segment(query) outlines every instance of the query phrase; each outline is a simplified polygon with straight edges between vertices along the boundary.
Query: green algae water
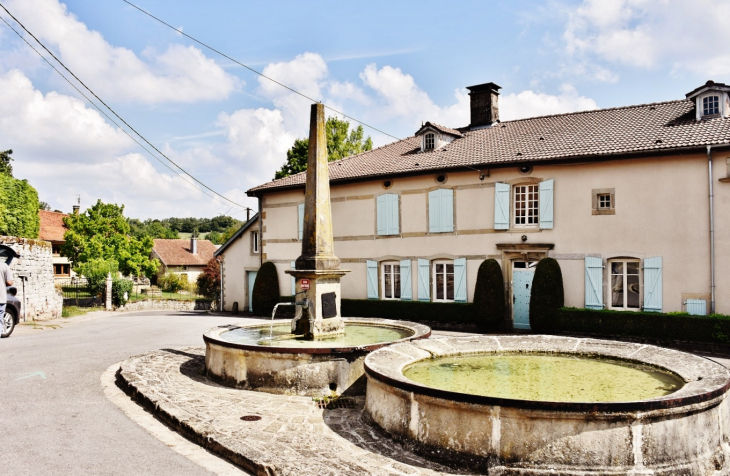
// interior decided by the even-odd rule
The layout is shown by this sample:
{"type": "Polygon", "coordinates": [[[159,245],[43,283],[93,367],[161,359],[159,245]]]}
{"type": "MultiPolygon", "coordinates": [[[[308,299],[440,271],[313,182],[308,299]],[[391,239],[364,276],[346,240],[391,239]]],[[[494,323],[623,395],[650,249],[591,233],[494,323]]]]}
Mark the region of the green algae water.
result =
{"type": "Polygon", "coordinates": [[[291,324],[286,324],[275,324],[271,329],[271,339],[269,326],[236,329],[221,334],[220,338],[225,341],[238,344],[298,348],[353,347],[392,342],[413,335],[412,331],[405,329],[391,327],[345,324],[345,334],[319,338],[312,341],[296,337],[291,334],[291,324]]]}
{"type": "Polygon", "coordinates": [[[482,354],[476,355],[436,358],[417,362],[407,367],[402,374],[409,379],[430,387],[461,393],[511,399],[559,402],[620,402],[642,400],[663,396],[675,392],[684,385],[684,381],[675,375],[651,367],[615,360],[568,355],[540,354],[482,354]]]}

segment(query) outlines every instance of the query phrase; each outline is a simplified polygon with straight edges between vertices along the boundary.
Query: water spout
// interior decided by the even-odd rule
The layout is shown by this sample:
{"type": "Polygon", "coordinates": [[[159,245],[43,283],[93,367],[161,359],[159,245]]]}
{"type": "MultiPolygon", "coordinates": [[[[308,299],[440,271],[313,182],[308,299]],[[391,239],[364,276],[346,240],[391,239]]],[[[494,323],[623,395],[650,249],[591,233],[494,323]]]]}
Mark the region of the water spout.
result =
{"type": "Polygon", "coordinates": [[[274,307],[272,313],[270,327],[269,340],[272,340],[273,322],[277,310],[280,305],[288,305],[286,306],[300,304],[298,303],[288,302],[284,302],[282,303],[277,303],[274,307]]]}

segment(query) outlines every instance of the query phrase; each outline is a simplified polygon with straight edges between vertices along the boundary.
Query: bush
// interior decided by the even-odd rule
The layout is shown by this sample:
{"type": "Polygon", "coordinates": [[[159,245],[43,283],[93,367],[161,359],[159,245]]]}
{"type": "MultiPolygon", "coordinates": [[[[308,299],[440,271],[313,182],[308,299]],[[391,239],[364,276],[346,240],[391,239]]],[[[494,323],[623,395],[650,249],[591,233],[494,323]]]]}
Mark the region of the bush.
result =
{"type": "Polygon", "coordinates": [[[555,321],[557,317],[557,311],[564,306],[564,292],[562,275],[560,267],[556,259],[550,258],[545,258],[537,263],[532,284],[529,313],[530,315],[530,325],[531,329],[537,332],[555,332],[555,321]]]}
{"type": "Polygon", "coordinates": [[[39,204],[37,191],[25,180],[16,179],[8,175],[0,174],[0,235],[30,238],[39,238],[39,204]]]}
{"type": "Polygon", "coordinates": [[[730,344],[730,316],[716,314],[707,316],[695,316],[684,313],[667,313],[580,309],[574,308],[563,308],[558,310],[554,324],[554,330],[561,333],[573,333],[612,337],[623,337],[644,338],[659,341],[682,341],[707,344],[730,344]]]}
{"type": "Polygon", "coordinates": [[[117,276],[114,276],[112,283],[112,302],[114,306],[120,306],[124,305],[126,301],[124,298],[125,293],[129,294],[132,290],[133,284],[131,280],[117,276]]]}
{"type": "Polygon", "coordinates": [[[118,263],[114,260],[95,259],[77,266],[77,273],[87,278],[89,291],[92,296],[102,296],[106,289],[106,279],[109,274],[114,278],[118,276],[118,263]]]}
{"type": "Polygon", "coordinates": [[[187,288],[187,278],[175,273],[170,272],[166,272],[166,273],[158,277],[157,281],[159,286],[163,292],[176,293],[181,290],[187,288]]]}
{"type": "Polygon", "coordinates": [[[478,326],[484,330],[492,330],[498,328],[504,319],[505,311],[505,297],[504,280],[501,268],[498,262],[493,259],[489,259],[482,262],[478,270],[473,306],[474,321],[478,326]]]}
{"type": "Polygon", "coordinates": [[[266,262],[259,268],[253,288],[252,299],[252,307],[254,315],[263,316],[271,316],[274,307],[279,301],[280,294],[278,274],[276,267],[273,262],[266,262]]]}
{"type": "Polygon", "coordinates": [[[198,276],[197,281],[198,289],[200,294],[209,298],[218,298],[220,295],[221,288],[220,275],[220,264],[214,256],[209,261],[203,269],[203,272],[198,276]]]}
{"type": "Polygon", "coordinates": [[[341,299],[341,315],[347,317],[371,317],[387,319],[413,321],[431,321],[449,323],[473,323],[473,305],[469,303],[447,303],[412,301],[386,300],[341,299]]]}

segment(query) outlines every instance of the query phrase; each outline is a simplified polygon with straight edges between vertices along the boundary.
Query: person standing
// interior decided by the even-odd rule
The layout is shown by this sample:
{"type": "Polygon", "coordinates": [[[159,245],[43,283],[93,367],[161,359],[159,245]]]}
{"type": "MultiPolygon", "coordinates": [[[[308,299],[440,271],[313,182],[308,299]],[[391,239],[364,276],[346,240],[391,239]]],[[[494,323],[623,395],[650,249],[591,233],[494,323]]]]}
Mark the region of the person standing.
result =
{"type": "Polygon", "coordinates": [[[0,261],[0,330],[0,334],[4,334],[6,330],[5,314],[7,303],[7,294],[6,285],[10,287],[13,283],[13,275],[8,264],[4,261],[0,261]],[[1,285],[3,281],[5,284],[1,285]]]}

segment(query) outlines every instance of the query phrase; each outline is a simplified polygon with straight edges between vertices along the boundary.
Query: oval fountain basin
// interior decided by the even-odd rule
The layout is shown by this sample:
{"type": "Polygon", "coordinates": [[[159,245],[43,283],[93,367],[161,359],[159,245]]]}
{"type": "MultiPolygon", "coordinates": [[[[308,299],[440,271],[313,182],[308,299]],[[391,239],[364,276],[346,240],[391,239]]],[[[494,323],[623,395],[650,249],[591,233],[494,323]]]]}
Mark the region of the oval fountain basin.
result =
{"type": "Polygon", "coordinates": [[[283,394],[318,396],[343,394],[346,390],[350,394],[361,394],[365,391],[364,358],[370,352],[390,344],[428,337],[431,331],[429,327],[411,322],[369,318],[345,318],[345,335],[329,336],[313,340],[303,340],[289,334],[291,327],[290,323],[275,323],[272,328],[269,323],[240,326],[222,326],[211,329],[204,333],[206,348],[206,374],[212,379],[227,386],[283,394]]]}
{"type": "Polygon", "coordinates": [[[554,402],[617,402],[643,400],[670,394],[680,389],[685,383],[680,377],[662,369],[634,362],[569,354],[535,354],[496,353],[485,355],[473,355],[437,358],[417,362],[404,369],[403,373],[406,378],[427,386],[455,392],[508,399],[531,400],[554,402]]]}
{"type": "Polygon", "coordinates": [[[614,475],[623,474],[682,475],[730,474],[730,399],[730,371],[714,361],[680,351],[648,345],[602,340],[540,335],[442,337],[398,344],[370,353],[365,360],[367,383],[365,414],[394,438],[410,440],[428,456],[482,473],[506,475],[614,475]]]}

